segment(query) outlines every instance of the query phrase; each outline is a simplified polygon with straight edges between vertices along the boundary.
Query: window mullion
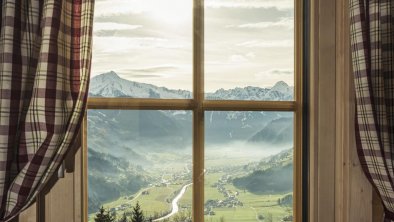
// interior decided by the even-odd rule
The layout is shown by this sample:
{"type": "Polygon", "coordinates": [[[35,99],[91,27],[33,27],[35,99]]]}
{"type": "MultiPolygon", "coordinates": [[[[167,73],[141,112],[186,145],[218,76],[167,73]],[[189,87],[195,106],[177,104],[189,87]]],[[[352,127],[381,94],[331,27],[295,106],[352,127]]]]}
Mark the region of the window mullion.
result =
{"type": "Polygon", "coordinates": [[[193,0],[193,95],[196,106],[193,115],[193,221],[198,221],[196,222],[204,221],[204,112],[203,108],[204,92],[204,4],[203,0],[193,0]]]}

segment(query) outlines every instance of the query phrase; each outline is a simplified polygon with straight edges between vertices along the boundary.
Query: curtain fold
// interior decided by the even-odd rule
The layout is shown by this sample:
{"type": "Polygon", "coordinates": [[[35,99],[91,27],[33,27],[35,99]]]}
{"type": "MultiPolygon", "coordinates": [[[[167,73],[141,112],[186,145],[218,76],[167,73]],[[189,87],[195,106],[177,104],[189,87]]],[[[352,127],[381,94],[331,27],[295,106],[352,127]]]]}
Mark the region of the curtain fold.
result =
{"type": "Polygon", "coordinates": [[[1,0],[0,21],[1,26],[0,37],[0,200],[0,221],[9,221],[33,202],[35,197],[58,168],[62,162],[66,153],[74,142],[77,135],[85,112],[90,71],[93,12],[94,0],[33,0],[25,1],[1,0]]]}
{"type": "Polygon", "coordinates": [[[384,221],[394,221],[394,175],[393,171],[394,157],[394,39],[394,1],[390,0],[350,0],[351,32],[352,59],[356,96],[356,134],[357,148],[360,161],[366,175],[381,197],[385,210],[385,217],[384,221]]]}

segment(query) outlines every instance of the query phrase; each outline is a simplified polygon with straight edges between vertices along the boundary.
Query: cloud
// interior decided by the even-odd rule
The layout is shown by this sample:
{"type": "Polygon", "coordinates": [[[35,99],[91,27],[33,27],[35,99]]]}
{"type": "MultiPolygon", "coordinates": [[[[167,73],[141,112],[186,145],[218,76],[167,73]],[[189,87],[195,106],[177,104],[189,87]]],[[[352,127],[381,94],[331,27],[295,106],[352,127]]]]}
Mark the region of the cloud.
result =
{"type": "Polygon", "coordinates": [[[282,76],[287,76],[295,74],[293,73],[295,72],[291,69],[272,69],[265,71],[255,74],[255,76],[259,78],[264,77],[282,76]]]}
{"type": "Polygon", "coordinates": [[[230,55],[229,61],[233,63],[242,63],[250,61],[244,56],[242,55],[232,55],[231,57],[230,55]]]}
{"type": "Polygon", "coordinates": [[[102,1],[96,2],[95,7],[95,17],[104,17],[121,15],[140,14],[144,14],[167,15],[169,16],[174,15],[178,17],[183,14],[190,14],[191,18],[192,6],[192,0],[130,0],[106,0],[102,1]]]}
{"type": "Polygon", "coordinates": [[[97,32],[102,31],[106,31],[125,30],[132,30],[137,29],[142,27],[142,25],[132,25],[120,23],[110,22],[95,22],[94,25],[94,31],[97,32]]]}
{"type": "Polygon", "coordinates": [[[165,65],[163,66],[156,66],[144,68],[140,68],[132,69],[126,68],[117,70],[116,72],[128,78],[167,78],[173,75],[175,72],[179,70],[179,67],[171,65],[165,65]]]}
{"type": "Polygon", "coordinates": [[[163,77],[163,75],[149,74],[128,74],[125,76],[133,78],[159,78],[163,77]]]}
{"type": "Polygon", "coordinates": [[[144,10],[140,7],[134,5],[136,5],[136,0],[106,0],[102,1],[96,2],[95,7],[95,17],[110,16],[118,15],[122,14],[139,13],[140,13],[144,10]]]}
{"type": "Polygon", "coordinates": [[[255,58],[255,54],[252,52],[248,52],[250,53],[242,54],[235,54],[230,56],[229,58],[229,62],[234,63],[245,63],[251,61],[249,60],[255,58]]]}
{"type": "Polygon", "coordinates": [[[170,41],[166,38],[146,37],[126,37],[104,36],[96,36],[94,40],[93,47],[94,53],[122,53],[129,52],[133,49],[180,49],[185,47],[184,45],[178,42],[170,41]]]}
{"type": "Polygon", "coordinates": [[[241,42],[243,43],[238,43],[237,46],[249,48],[289,48],[294,46],[294,44],[293,40],[250,40],[252,41],[241,42]]]}
{"type": "MultiPolygon", "coordinates": [[[[151,11],[156,11],[160,10],[164,7],[165,10],[168,10],[178,5],[186,5],[181,7],[183,7],[191,5],[192,0],[142,0],[104,0],[100,1],[97,1],[95,5],[95,17],[112,16],[116,15],[133,14],[139,14],[151,11]]],[[[292,10],[294,7],[294,0],[208,0],[205,2],[205,6],[211,8],[275,8],[282,11],[285,10],[292,10]]],[[[173,13],[177,13],[175,9],[173,13]]]]}
{"type": "Polygon", "coordinates": [[[149,73],[158,73],[165,72],[174,71],[178,69],[178,67],[172,66],[157,66],[155,67],[151,67],[139,69],[128,69],[122,70],[122,72],[133,73],[137,73],[140,75],[149,75],[149,73]]]}
{"type": "Polygon", "coordinates": [[[289,10],[294,8],[294,1],[292,0],[240,0],[207,0],[205,4],[207,7],[216,8],[275,8],[279,10],[289,10]]]}
{"type": "Polygon", "coordinates": [[[293,29],[294,27],[294,19],[289,17],[287,18],[282,18],[278,21],[272,22],[268,22],[250,23],[238,25],[231,25],[225,26],[228,28],[233,28],[252,29],[262,29],[278,27],[282,27],[288,29],[293,29]]]}

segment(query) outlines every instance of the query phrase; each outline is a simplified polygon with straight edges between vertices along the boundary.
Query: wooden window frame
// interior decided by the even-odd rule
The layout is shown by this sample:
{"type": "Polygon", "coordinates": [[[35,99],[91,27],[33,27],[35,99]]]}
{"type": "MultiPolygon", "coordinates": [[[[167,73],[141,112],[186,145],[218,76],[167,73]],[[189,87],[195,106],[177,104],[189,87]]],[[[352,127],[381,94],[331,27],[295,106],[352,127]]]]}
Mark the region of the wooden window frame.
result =
{"type": "MultiPolygon", "coordinates": [[[[107,109],[130,110],[189,110],[193,112],[193,207],[192,211],[193,221],[198,222],[204,221],[204,111],[288,111],[294,113],[294,155],[293,194],[294,198],[293,205],[293,209],[294,221],[299,222],[303,221],[302,208],[303,210],[303,175],[302,163],[303,145],[302,137],[303,129],[303,117],[302,113],[303,107],[303,19],[303,0],[294,0],[294,21],[294,101],[249,101],[227,100],[205,100],[204,91],[204,0],[193,0],[193,99],[169,99],[103,98],[88,98],[87,103],[87,109],[107,109]]],[[[87,114],[86,112],[82,127],[82,221],[87,221],[88,215],[88,191],[87,180],[88,176],[87,153],[87,114]]]]}

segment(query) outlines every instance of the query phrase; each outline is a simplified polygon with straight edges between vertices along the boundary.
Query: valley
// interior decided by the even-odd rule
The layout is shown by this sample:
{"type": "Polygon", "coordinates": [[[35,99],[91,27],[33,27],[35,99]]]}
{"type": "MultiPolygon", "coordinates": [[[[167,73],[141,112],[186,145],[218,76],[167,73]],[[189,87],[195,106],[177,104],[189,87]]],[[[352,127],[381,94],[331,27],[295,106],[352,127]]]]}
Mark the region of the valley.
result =
{"type": "MultiPolygon", "coordinates": [[[[93,222],[95,214],[101,206],[118,218],[125,213],[130,216],[133,205],[139,203],[147,219],[168,222],[191,222],[192,197],[192,112],[179,110],[88,110],[88,200],[89,222],[93,222]]],[[[289,112],[258,112],[206,111],[205,116],[205,194],[204,198],[205,208],[204,213],[206,222],[292,221],[293,149],[293,114],[289,112]]],[[[161,87],[124,80],[112,72],[92,78],[91,96],[129,96],[137,98],[144,96],[188,98],[190,94],[186,91],[171,90],[161,87]]],[[[292,98],[292,88],[279,82],[275,87],[268,89],[247,88],[243,89],[223,90],[209,94],[210,98],[228,99],[241,98],[267,98],[283,100],[292,98]]]]}
{"type": "MultiPolygon", "coordinates": [[[[273,156],[268,157],[264,160],[260,162],[247,162],[243,159],[239,159],[237,163],[233,161],[231,167],[227,164],[220,165],[208,166],[205,175],[205,221],[219,222],[222,221],[269,221],[269,219],[261,219],[273,217],[271,221],[281,221],[285,218],[291,218],[292,212],[292,199],[284,204],[279,201],[291,195],[292,183],[288,184],[287,190],[266,190],[262,185],[253,190],[245,186],[234,185],[234,181],[238,178],[245,178],[251,183],[254,181],[248,178],[252,169],[271,169],[271,165],[277,167],[282,166],[285,168],[290,166],[288,163],[292,161],[292,148],[273,156]],[[278,155],[283,157],[278,159],[278,155]]],[[[163,171],[161,176],[157,175],[156,182],[140,189],[139,191],[133,194],[122,196],[115,200],[103,204],[103,206],[115,215],[122,215],[124,211],[128,214],[138,201],[146,216],[154,221],[159,218],[164,218],[156,221],[165,221],[165,216],[170,214],[174,206],[173,199],[178,196],[177,205],[179,214],[190,215],[192,207],[192,186],[189,186],[191,179],[189,170],[184,168],[178,170],[183,172],[176,175],[163,171]],[[185,192],[179,197],[180,190],[186,187],[185,192]]],[[[94,213],[91,213],[89,221],[93,221],[94,213]]],[[[270,180],[273,178],[264,178],[263,176],[262,180],[270,180]]],[[[207,163],[214,160],[213,156],[207,163]]],[[[171,216],[169,221],[175,221],[171,216]]],[[[286,177],[292,180],[291,175],[286,177]]],[[[177,214],[173,213],[172,217],[177,214]]]]}

